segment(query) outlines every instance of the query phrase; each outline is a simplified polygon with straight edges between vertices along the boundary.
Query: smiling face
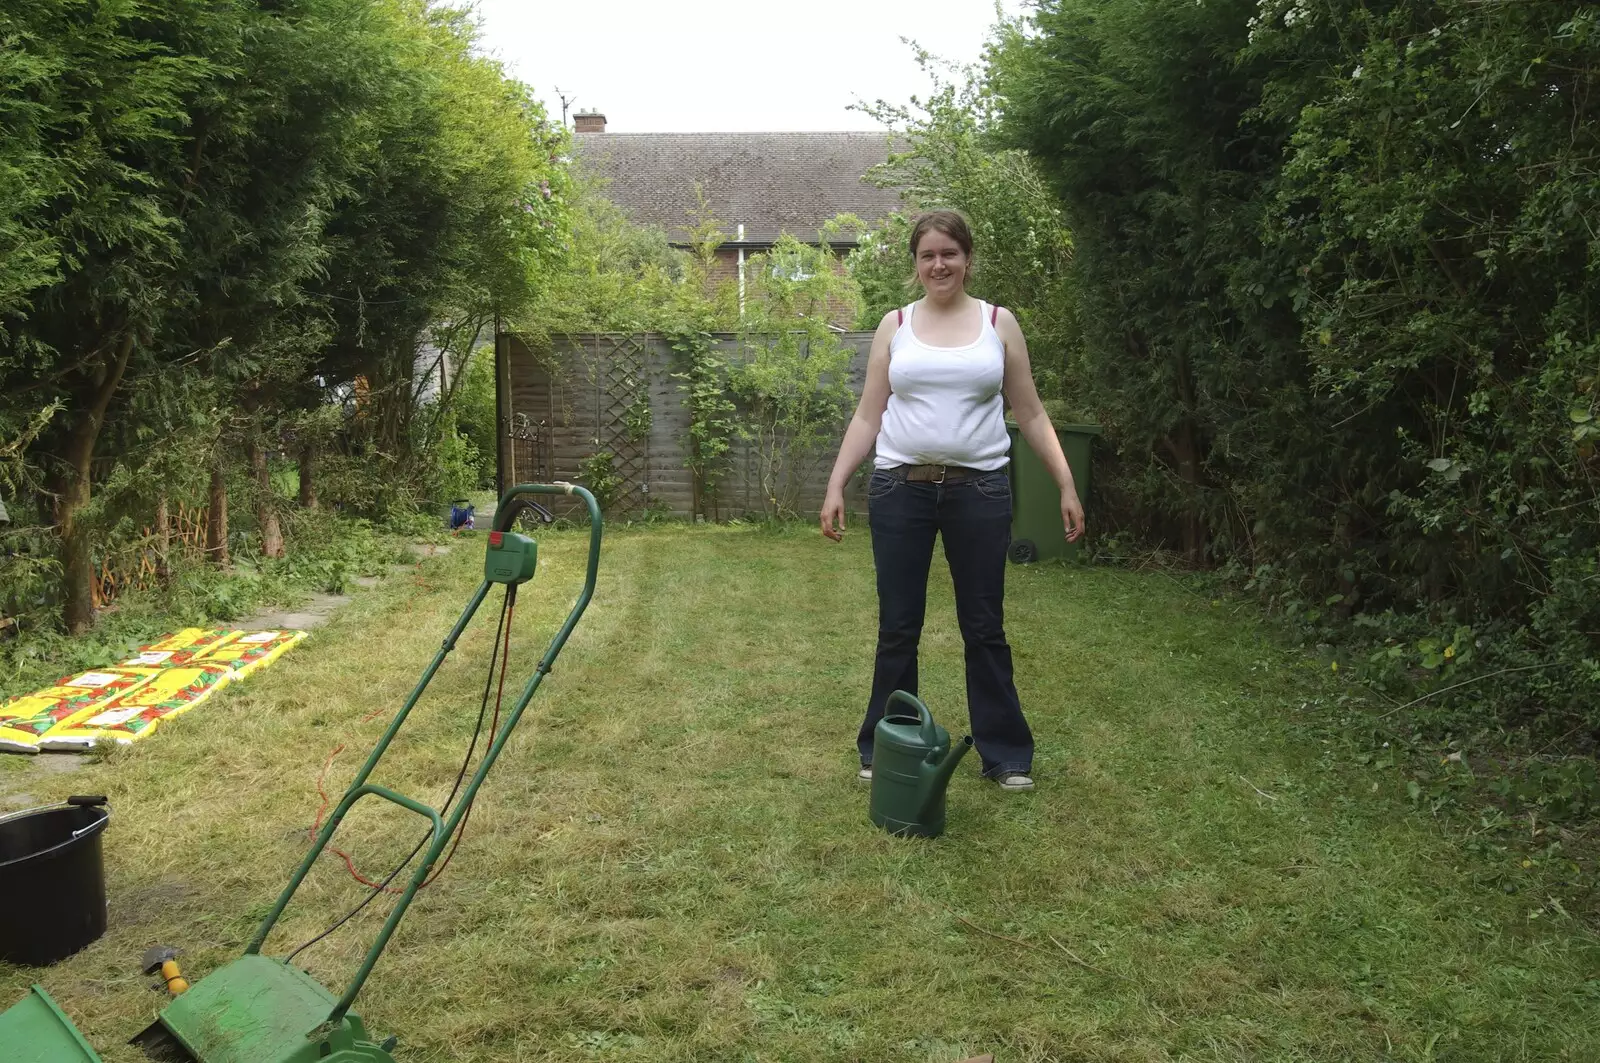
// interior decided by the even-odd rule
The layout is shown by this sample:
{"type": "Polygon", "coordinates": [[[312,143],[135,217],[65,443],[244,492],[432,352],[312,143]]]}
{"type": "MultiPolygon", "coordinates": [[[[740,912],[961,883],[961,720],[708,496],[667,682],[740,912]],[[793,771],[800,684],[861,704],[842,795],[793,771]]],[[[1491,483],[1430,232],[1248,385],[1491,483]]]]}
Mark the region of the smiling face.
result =
{"type": "Polygon", "coordinates": [[[915,263],[918,281],[930,296],[950,295],[964,287],[970,256],[952,236],[935,228],[929,228],[919,239],[915,253],[915,263]]]}

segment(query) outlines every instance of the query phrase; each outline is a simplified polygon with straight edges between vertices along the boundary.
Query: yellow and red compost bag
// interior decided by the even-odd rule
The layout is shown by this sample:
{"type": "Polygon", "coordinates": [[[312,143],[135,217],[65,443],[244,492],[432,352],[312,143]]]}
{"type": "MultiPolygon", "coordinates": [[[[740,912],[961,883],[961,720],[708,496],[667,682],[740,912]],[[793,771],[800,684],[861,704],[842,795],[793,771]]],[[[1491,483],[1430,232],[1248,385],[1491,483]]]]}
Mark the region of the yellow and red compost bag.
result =
{"type": "Polygon", "coordinates": [[[146,738],[159,724],[199,704],[230,682],[233,676],[227,667],[211,664],[192,664],[163,668],[127,669],[147,672],[147,681],[97,706],[90,712],[77,714],[46,731],[38,739],[39,748],[45,750],[75,750],[90,747],[105,738],[124,744],[146,738]]]}
{"type": "Polygon", "coordinates": [[[65,677],[49,688],[0,702],[0,749],[29,753],[38,752],[40,737],[57,726],[92,715],[104,705],[136,690],[150,681],[154,674],[153,670],[120,666],[86,671],[65,677]]]}
{"type": "Polygon", "coordinates": [[[68,676],[47,689],[0,702],[0,751],[33,753],[43,750],[84,750],[103,737],[130,743],[148,735],[157,724],[197,705],[229,683],[270,664],[307,636],[303,631],[250,631],[195,628],[185,628],[142,647],[121,664],[68,676]]]}
{"type": "Polygon", "coordinates": [[[198,656],[245,633],[234,630],[210,630],[199,628],[186,628],[141,647],[134,656],[122,662],[124,666],[165,668],[189,664],[198,656]]]}
{"type": "Polygon", "coordinates": [[[165,668],[201,664],[219,665],[228,669],[233,679],[243,678],[275,660],[306,636],[304,631],[271,631],[209,630],[189,628],[140,648],[136,655],[123,663],[129,666],[165,668]]]}
{"type": "Polygon", "coordinates": [[[248,632],[235,631],[196,651],[190,659],[195,664],[205,663],[223,665],[230,669],[233,679],[242,679],[276,660],[306,636],[304,631],[270,631],[248,632]]]}

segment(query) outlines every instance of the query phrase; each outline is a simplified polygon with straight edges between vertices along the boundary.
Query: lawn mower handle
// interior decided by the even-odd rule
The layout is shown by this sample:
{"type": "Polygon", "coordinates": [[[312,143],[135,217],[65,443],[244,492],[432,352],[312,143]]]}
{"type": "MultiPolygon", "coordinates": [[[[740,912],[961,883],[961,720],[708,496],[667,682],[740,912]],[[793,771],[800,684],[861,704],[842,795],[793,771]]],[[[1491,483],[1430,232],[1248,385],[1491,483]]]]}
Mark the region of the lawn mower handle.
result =
{"type": "Polygon", "coordinates": [[[352,804],[364,796],[376,796],[401,805],[433,821],[432,842],[367,953],[360,968],[327,1021],[337,1025],[351,1005],[415,895],[458,829],[480,786],[531,699],[587,607],[595,590],[602,535],[601,508],[592,494],[580,485],[560,484],[517,484],[507,491],[497,506],[494,530],[505,532],[515,515],[507,506],[516,496],[529,494],[578,495],[585,501],[590,517],[590,536],[584,585],[575,603],[491,743],[469,783],[460,794],[446,823],[434,809],[382,787],[367,785],[366,780],[490,590],[491,582],[483,580],[406,702],[381,737],[273,907],[246,948],[246,954],[259,953],[272,928],[352,804]]]}
{"type": "Polygon", "coordinates": [[[532,483],[515,485],[508,489],[497,504],[492,530],[503,532],[510,531],[518,512],[511,504],[519,495],[537,494],[550,495],[579,495],[586,501],[591,528],[599,528],[602,520],[599,505],[591,493],[583,487],[565,482],[557,482],[549,485],[532,483]]]}

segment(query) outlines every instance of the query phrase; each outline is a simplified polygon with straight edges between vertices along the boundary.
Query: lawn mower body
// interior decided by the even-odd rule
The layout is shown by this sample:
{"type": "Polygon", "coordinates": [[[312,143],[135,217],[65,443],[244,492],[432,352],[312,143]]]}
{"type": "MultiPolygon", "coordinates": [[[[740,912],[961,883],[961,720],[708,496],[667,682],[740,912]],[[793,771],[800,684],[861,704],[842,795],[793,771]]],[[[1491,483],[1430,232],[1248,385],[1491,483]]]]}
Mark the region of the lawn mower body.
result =
{"type": "Polygon", "coordinates": [[[595,497],[580,486],[531,484],[512,487],[500,502],[485,559],[485,577],[411,695],[384,732],[241,957],[209,974],[172,999],[153,1024],[132,1040],[154,1059],[207,1063],[391,1063],[395,1037],[373,1042],[351,1005],[403,915],[458,830],[482,782],[591,599],[596,581],[601,538],[601,515],[595,497]],[[533,576],[538,564],[534,541],[507,530],[519,508],[511,504],[519,495],[572,494],[583,497],[591,520],[589,552],[584,586],[578,599],[500,727],[459,799],[442,811],[366,780],[494,584],[506,585],[510,591],[533,576]],[[308,974],[286,962],[260,954],[266,938],[351,806],[368,796],[392,802],[429,820],[431,841],[343,995],[337,997],[308,974]]]}
{"type": "Polygon", "coordinates": [[[247,954],[215,971],[172,1000],[159,1018],[160,1031],[148,1031],[136,1039],[153,1057],[174,1060],[190,1059],[210,1063],[394,1063],[387,1047],[371,1041],[358,1015],[347,1010],[336,1024],[328,1020],[339,999],[308,974],[284,962],[257,954],[247,954]]]}

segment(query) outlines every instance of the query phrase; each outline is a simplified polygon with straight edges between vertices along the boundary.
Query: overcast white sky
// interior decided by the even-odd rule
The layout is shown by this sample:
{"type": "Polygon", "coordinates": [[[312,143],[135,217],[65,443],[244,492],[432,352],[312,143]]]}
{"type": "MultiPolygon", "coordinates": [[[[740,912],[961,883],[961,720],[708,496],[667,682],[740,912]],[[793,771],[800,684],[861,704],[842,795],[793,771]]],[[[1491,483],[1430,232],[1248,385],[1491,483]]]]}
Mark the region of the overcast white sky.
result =
{"type": "MultiPolygon", "coordinates": [[[[904,103],[914,94],[925,96],[929,83],[900,37],[910,37],[939,57],[964,63],[976,60],[996,18],[993,0],[565,0],[475,0],[483,25],[483,48],[506,64],[509,74],[533,86],[554,119],[562,114],[557,88],[572,101],[572,110],[602,110],[611,132],[868,130],[878,128],[866,115],[846,108],[858,99],[904,103]]],[[[1022,10],[1025,0],[1002,0],[1001,9],[1013,16],[1022,10]]]]}

